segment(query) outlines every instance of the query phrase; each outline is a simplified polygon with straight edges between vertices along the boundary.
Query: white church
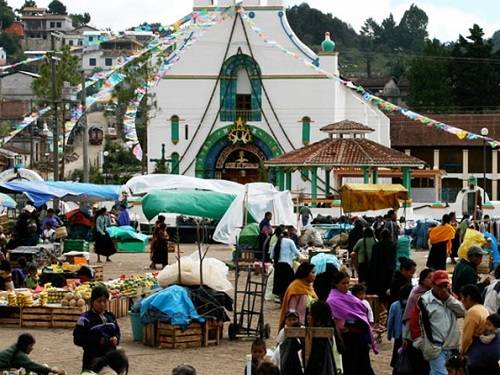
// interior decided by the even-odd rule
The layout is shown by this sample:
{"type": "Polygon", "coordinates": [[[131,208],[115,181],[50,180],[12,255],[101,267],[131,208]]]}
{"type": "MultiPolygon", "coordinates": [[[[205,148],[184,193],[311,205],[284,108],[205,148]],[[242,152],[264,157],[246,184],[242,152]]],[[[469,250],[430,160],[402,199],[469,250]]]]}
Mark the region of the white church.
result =
{"type": "MultiPolygon", "coordinates": [[[[327,37],[322,46],[323,52],[316,54],[298,39],[287,20],[283,0],[243,0],[242,5],[250,19],[271,39],[301,57],[297,59],[268,44],[238,15],[210,27],[181,58],[154,89],[158,110],[148,127],[148,172],[153,172],[164,147],[166,158],[171,160],[171,173],[207,178],[226,179],[242,183],[262,181],[270,176],[263,172],[262,162],[328,137],[320,128],[343,120],[359,122],[376,130],[365,137],[390,148],[390,120],[379,110],[361,99],[355,92],[304,64],[303,58],[328,72],[339,74],[338,57],[334,42],[327,37]]],[[[236,6],[234,0],[193,0],[193,11],[206,9],[215,11],[216,6],[236,6]]],[[[293,176],[293,185],[298,188],[307,186],[297,171],[293,176]]]]}

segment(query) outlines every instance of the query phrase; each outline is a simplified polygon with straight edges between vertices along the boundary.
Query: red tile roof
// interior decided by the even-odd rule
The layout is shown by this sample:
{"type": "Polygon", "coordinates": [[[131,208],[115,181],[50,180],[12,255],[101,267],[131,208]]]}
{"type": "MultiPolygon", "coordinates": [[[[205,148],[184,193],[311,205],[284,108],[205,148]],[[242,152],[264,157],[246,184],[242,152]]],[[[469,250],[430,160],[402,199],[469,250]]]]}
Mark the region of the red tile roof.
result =
{"type": "Polygon", "coordinates": [[[420,167],[425,165],[424,161],[396,150],[384,146],[365,138],[335,138],[333,139],[326,139],[290,152],[265,162],[267,166],[320,166],[343,167],[360,167],[367,166],[390,167],[400,167],[404,166],[415,167],[420,167]]]}
{"type": "Polygon", "coordinates": [[[344,120],[339,122],[338,122],[324,126],[320,130],[325,132],[334,133],[355,133],[360,132],[365,133],[374,131],[375,130],[363,124],[348,120],[344,120]]]}

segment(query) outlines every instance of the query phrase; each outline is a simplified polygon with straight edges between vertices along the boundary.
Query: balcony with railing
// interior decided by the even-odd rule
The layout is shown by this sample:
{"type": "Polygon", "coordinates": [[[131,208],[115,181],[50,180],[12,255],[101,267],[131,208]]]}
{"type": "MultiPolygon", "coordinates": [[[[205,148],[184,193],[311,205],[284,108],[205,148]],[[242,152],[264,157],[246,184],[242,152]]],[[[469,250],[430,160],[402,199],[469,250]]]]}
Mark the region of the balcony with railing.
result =
{"type": "Polygon", "coordinates": [[[244,122],[253,121],[261,121],[262,116],[260,108],[259,110],[237,109],[233,110],[221,109],[220,115],[221,121],[235,121],[241,118],[244,122]]]}

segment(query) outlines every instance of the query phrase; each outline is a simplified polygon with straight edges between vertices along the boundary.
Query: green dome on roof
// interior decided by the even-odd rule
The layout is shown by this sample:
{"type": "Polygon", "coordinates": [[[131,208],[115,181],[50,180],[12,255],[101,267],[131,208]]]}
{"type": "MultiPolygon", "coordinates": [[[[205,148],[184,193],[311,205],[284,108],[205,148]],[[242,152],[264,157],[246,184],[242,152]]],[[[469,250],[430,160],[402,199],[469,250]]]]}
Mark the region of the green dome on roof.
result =
{"type": "Polygon", "coordinates": [[[335,42],[332,41],[330,37],[330,33],[326,31],[325,36],[325,40],[321,43],[321,47],[323,52],[335,52],[336,46],[335,42]]]}

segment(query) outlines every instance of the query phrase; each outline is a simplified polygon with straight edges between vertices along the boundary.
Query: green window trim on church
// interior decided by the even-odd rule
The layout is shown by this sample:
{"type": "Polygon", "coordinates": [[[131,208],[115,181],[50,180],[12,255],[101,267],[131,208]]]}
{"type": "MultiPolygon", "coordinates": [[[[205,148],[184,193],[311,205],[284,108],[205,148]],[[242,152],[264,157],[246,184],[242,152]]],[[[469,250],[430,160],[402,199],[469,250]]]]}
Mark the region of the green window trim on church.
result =
{"type": "Polygon", "coordinates": [[[239,117],[243,117],[247,121],[261,121],[262,117],[261,112],[262,94],[261,71],[256,61],[250,56],[240,53],[226,60],[222,68],[222,74],[220,86],[220,100],[221,108],[220,117],[221,121],[236,121],[239,117]],[[238,109],[242,112],[241,108],[237,108],[237,73],[243,68],[245,75],[248,71],[251,88],[250,99],[250,105],[251,109],[246,113],[238,113],[238,109]]]}
{"type": "Polygon", "coordinates": [[[310,139],[311,125],[310,127],[311,119],[308,117],[306,116],[302,118],[302,142],[304,145],[308,145],[310,143],[310,139]]]}
{"type": "Polygon", "coordinates": [[[175,115],[171,117],[171,140],[173,144],[177,144],[179,141],[179,117],[176,115],[175,115]]]}
{"type": "Polygon", "coordinates": [[[171,163],[172,167],[171,174],[176,174],[177,176],[180,172],[179,164],[179,154],[176,152],[175,152],[171,154],[171,163]]]}

